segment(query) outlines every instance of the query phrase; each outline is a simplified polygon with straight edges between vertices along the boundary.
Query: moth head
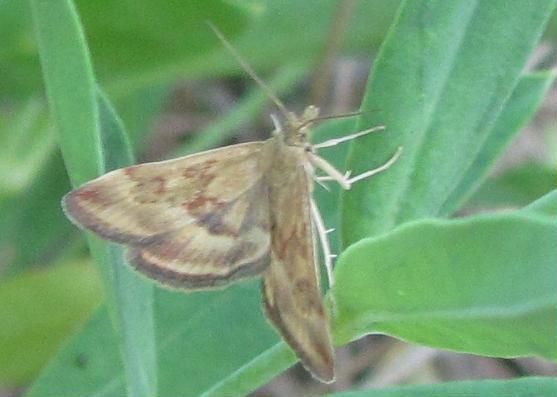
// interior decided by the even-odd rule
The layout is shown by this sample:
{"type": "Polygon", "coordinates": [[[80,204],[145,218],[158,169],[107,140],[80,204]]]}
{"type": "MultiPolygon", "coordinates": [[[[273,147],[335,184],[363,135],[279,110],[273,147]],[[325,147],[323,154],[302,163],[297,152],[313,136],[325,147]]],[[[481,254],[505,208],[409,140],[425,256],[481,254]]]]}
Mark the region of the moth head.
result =
{"type": "Polygon", "coordinates": [[[296,116],[296,114],[292,112],[287,113],[286,127],[283,132],[284,140],[287,145],[294,146],[309,147],[309,138],[310,128],[312,124],[319,116],[319,110],[316,106],[310,105],[304,111],[300,117],[296,116]]]}

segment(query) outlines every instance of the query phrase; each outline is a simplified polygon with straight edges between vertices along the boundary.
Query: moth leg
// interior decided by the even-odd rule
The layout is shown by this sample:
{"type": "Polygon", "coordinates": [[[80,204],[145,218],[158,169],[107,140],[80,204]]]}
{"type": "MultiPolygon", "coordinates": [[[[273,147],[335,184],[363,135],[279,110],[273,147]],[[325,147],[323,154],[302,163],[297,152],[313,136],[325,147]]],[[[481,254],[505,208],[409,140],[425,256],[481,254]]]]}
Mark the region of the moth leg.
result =
{"type": "Polygon", "coordinates": [[[334,282],[332,261],[336,256],[331,253],[331,251],[327,235],[334,229],[327,230],[315,201],[312,198],[310,202],[311,209],[311,213],[313,221],[317,231],[322,249],[323,250],[324,262],[326,269],[329,286],[330,289],[333,286],[334,282]]]}
{"type": "Polygon", "coordinates": [[[350,177],[350,171],[343,175],[324,159],[312,153],[308,154],[309,161],[314,165],[324,171],[328,175],[324,177],[319,177],[322,182],[326,178],[326,180],[335,180],[343,189],[348,190],[353,183],[372,176],[381,172],[387,169],[397,161],[402,151],[402,147],[398,147],[397,150],[391,158],[384,164],[374,169],[365,172],[354,177],[350,177]]]}
{"type": "Polygon", "coordinates": [[[370,177],[388,169],[392,165],[397,161],[400,156],[402,152],[402,146],[399,146],[391,158],[386,162],[382,165],[374,169],[365,172],[361,174],[351,178],[348,181],[349,184],[352,184],[363,179],[370,177]]]}
{"type": "Polygon", "coordinates": [[[333,180],[337,182],[342,188],[347,190],[350,189],[350,184],[346,176],[347,174],[344,175],[341,173],[332,165],[324,159],[310,152],[307,152],[308,158],[312,165],[324,171],[328,175],[324,177],[318,177],[320,181],[329,180],[333,180]]]}
{"type": "MultiPolygon", "coordinates": [[[[333,229],[326,229],[318,208],[314,200],[312,198],[310,201],[311,212],[313,223],[317,230],[323,252],[325,268],[326,268],[329,289],[333,288],[334,282],[333,267],[332,260],[337,257],[331,253],[330,247],[327,234],[335,230],[333,229]]],[[[331,304],[331,312],[334,317],[336,311],[336,302],[333,294],[329,294],[328,297],[331,304]]]]}
{"type": "MultiPolygon", "coordinates": [[[[321,182],[330,181],[336,181],[334,180],[336,179],[329,175],[325,175],[327,176],[318,176],[314,178],[316,182],[321,183],[321,182]]],[[[344,174],[343,178],[346,179],[347,179],[350,177],[351,173],[352,172],[348,171],[344,174]]]]}
{"type": "MultiPolygon", "coordinates": [[[[326,176],[313,176],[314,181],[317,183],[326,190],[330,192],[330,188],[323,182],[332,181],[336,181],[336,179],[328,175],[324,175],[326,176]]],[[[347,171],[342,178],[346,179],[350,177],[351,172],[347,171]]]]}
{"type": "Polygon", "coordinates": [[[330,192],[330,188],[324,183],[322,182],[332,180],[328,177],[313,177],[314,181],[327,191],[330,192]],[[326,179],[323,179],[324,178],[326,179]]]}
{"type": "Polygon", "coordinates": [[[321,143],[312,145],[313,148],[316,149],[324,148],[334,146],[338,144],[372,133],[378,131],[384,130],[386,128],[383,126],[377,126],[372,128],[360,131],[353,134],[338,138],[331,139],[321,143]]]}

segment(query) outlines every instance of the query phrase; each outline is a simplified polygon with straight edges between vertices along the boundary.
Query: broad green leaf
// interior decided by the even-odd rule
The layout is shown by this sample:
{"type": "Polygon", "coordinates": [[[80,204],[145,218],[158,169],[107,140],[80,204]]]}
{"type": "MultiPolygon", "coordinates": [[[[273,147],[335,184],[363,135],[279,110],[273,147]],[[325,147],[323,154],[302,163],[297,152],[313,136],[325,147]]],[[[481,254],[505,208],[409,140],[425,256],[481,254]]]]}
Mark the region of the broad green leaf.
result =
{"type": "MultiPolygon", "coordinates": [[[[123,127],[106,99],[97,89],[87,48],[79,20],[72,3],[68,0],[30,0],[37,36],[49,105],[58,129],[60,146],[69,175],[74,185],[79,185],[109,170],[132,163],[132,158],[123,127]]],[[[126,370],[127,390],[130,396],[154,396],[156,392],[156,360],[152,306],[153,302],[153,291],[152,284],[141,278],[124,264],[122,248],[101,241],[96,237],[89,235],[88,242],[93,256],[102,270],[114,327],[119,338],[119,344],[126,370]]]]}
{"type": "Polygon", "coordinates": [[[553,211],[552,217],[536,215],[528,207],[515,213],[484,215],[451,221],[428,219],[409,223],[376,238],[367,238],[351,246],[341,254],[337,267],[334,291],[337,302],[336,336],[339,343],[345,343],[367,333],[384,333],[406,340],[434,347],[488,356],[510,357],[534,355],[557,361],[557,345],[554,332],[557,321],[557,292],[554,281],[557,277],[557,247],[554,242],[557,231],[557,212],[553,211]]]}
{"type": "Polygon", "coordinates": [[[101,303],[102,289],[99,278],[90,263],[76,262],[56,264],[47,268],[31,270],[6,279],[0,282],[0,321],[3,325],[0,329],[0,384],[11,387],[23,385],[31,380],[58,349],[62,342],[80,325],[87,319],[93,310],[101,303]]]}
{"type": "Polygon", "coordinates": [[[446,397],[450,396],[467,397],[550,397],[557,395],[557,378],[548,377],[542,378],[531,377],[509,380],[492,380],[451,382],[432,385],[425,385],[402,387],[398,387],[376,390],[366,390],[329,394],[326,396],[333,397],[446,397]]]}
{"type": "Polygon", "coordinates": [[[395,225],[419,218],[437,216],[442,206],[480,153],[501,112],[517,83],[528,56],[535,47],[556,2],[552,0],[529,2],[518,0],[469,1],[414,0],[405,1],[380,51],[367,87],[362,109],[378,109],[382,112],[364,112],[359,123],[359,130],[381,124],[387,127],[385,133],[366,137],[353,144],[347,163],[355,174],[385,162],[398,145],[405,148],[398,162],[387,172],[359,183],[343,196],[343,241],[348,245],[362,238],[392,229],[395,225]]]}
{"type": "Polygon", "coordinates": [[[557,170],[541,164],[535,163],[528,163],[509,170],[504,173],[493,178],[487,179],[479,188],[466,204],[466,209],[471,210],[479,210],[491,208],[508,208],[524,206],[555,188],[555,182],[557,179],[557,170]]]}

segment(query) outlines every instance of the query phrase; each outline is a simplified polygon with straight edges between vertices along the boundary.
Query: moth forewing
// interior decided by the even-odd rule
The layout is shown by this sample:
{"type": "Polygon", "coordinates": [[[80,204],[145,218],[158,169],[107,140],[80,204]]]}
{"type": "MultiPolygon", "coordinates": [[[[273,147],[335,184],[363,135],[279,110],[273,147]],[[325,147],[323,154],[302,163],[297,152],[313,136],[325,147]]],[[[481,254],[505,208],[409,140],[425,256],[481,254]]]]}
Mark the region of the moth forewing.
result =
{"type": "Polygon", "coordinates": [[[268,266],[270,255],[270,231],[267,181],[264,177],[265,165],[259,155],[264,143],[255,142],[227,147],[167,161],[142,164],[114,171],[87,183],[64,197],[63,206],[68,216],[76,225],[94,232],[104,238],[128,246],[129,262],[141,272],[169,287],[191,289],[218,287],[234,281],[260,274],[268,266]]]}
{"type": "Polygon", "coordinates": [[[264,306],[269,319],[300,358],[304,366],[317,378],[325,382],[334,381],[333,351],[327,314],[323,304],[316,265],[316,258],[310,205],[312,186],[312,168],[307,159],[304,146],[288,146],[280,138],[268,143],[273,146],[273,166],[268,169],[270,201],[270,212],[272,228],[271,239],[271,262],[264,274],[262,283],[264,306]]]}

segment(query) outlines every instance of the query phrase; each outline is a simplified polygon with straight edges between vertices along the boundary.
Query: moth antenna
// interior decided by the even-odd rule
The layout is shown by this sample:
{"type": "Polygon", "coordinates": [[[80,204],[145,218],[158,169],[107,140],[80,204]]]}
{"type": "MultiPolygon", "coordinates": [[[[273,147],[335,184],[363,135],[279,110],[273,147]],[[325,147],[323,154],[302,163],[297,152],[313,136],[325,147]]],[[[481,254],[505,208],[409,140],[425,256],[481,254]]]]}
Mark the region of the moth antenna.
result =
{"type": "Polygon", "coordinates": [[[210,21],[206,21],[209,26],[222,43],[230,52],[246,72],[260,87],[281,112],[288,121],[290,112],[283,103],[273,92],[267,85],[256,73],[250,65],[225,37],[221,31],[210,21]]]}
{"type": "Polygon", "coordinates": [[[320,116],[307,120],[300,126],[303,127],[314,122],[323,120],[334,119],[347,118],[360,116],[368,113],[372,113],[377,111],[381,111],[378,109],[370,109],[370,110],[350,112],[346,113],[328,115],[320,116]]]}

